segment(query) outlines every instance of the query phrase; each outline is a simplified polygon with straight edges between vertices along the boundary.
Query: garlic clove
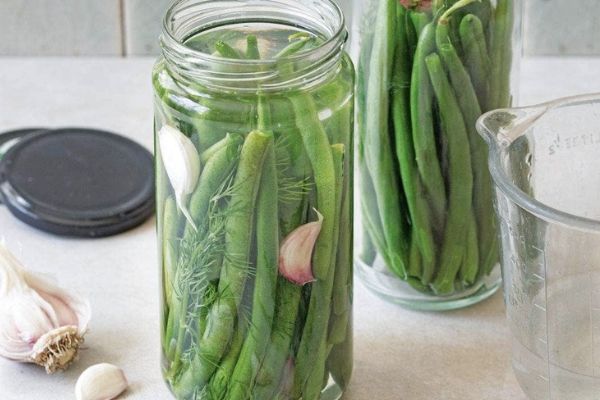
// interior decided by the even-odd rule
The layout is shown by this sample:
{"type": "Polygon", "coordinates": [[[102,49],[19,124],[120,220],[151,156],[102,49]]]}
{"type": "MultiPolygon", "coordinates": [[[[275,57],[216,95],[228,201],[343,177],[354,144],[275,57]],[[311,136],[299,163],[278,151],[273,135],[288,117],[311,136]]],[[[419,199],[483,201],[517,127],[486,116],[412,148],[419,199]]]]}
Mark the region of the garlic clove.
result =
{"type": "Polygon", "coordinates": [[[93,366],[84,371],[79,378],[77,382],[75,391],[77,400],[110,400],[115,398],[128,388],[129,384],[122,369],[110,364],[102,363],[93,366]]]}
{"type": "Polygon", "coordinates": [[[195,230],[197,229],[187,207],[187,200],[196,187],[201,172],[200,159],[198,151],[191,140],[178,130],[165,124],[158,133],[161,154],[164,166],[174,191],[177,204],[188,221],[195,230]]]}
{"type": "Polygon", "coordinates": [[[78,359],[79,350],[84,340],[83,336],[87,333],[91,312],[90,304],[86,299],[59,287],[49,278],[27,271],[2,242],[0,246],[0,356],[17,361],[34,363],[45,367],[48,373],[66,369],[70,364],[78,359]]]}
{"type": "Polygon", "coordinates": [[[300,285],[315,281],[312,271],[311,259],[314,247],[321,230],[323,220],[323,216],[316,210],[318,217],[318,221],[308,223],[297,228],[286,237],[280,249],[279,262],[279,271],[284,278],[293,283],[300,285]]]}

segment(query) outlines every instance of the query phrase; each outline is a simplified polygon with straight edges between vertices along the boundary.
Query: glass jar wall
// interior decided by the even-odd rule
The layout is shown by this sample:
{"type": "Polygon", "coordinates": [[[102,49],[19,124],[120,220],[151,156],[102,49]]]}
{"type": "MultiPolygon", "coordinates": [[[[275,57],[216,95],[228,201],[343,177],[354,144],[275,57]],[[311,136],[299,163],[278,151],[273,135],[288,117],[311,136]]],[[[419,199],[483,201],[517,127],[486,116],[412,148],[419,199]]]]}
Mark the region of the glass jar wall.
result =
{"type": "Polygon", "coordinates": [[[499,286],[498,242],[490,176],[488,172],[486,145],[476,131],[476,121],[485,111],[514,105],[520,53],[521,0],[358,0],[354,2],[356,14],[354,50],[358,61],[358,112],[361,228],[357,237],[356,272],[370,290],[390,301],[415,309],[441,310],[463,307],[477,302],[493,294],[499,286]]]}
{"type": "Polygon", "coordinates": [[[328,0],[306,6],[302,0],[185,0],[177,2],[166,14],[161,41],[163,52],[153,71],[155,110],[158,230],[162,284],[162,367],[165,380],[177,399],[253,399],[341,397],[348,384],[352,370],[352,225],[354,68],[344,49],[347,34],[340,9],[328,0]]]}

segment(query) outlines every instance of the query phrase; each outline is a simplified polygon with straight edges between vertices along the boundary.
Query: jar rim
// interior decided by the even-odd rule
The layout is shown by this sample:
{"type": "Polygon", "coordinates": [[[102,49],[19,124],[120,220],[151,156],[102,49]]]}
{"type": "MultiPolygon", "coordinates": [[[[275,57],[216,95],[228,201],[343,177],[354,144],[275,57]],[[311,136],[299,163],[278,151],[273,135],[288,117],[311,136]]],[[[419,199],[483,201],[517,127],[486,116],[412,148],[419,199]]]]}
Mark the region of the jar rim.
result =
{"type": "Polygon", "coordinates": [[[255,0],[251,2],[244,0],[178,0],[168,9],[163,20],[162,33],[159,39],[163,54],[168,64],[176,70],[180,76],[191,76],[196,79],[223,83],[229,80],[229,86],[234,81],[252,83],[282,80],[271,83],[276,86],[292,86],[309,81],[311,76],[318,77],[324,72],[315,70],[334,66],[341,58],[348,36],[343,12],[333,0],[321,0],[309,3],[299,0],[255,0]],[[317,46],[282,58],[248,59],[236,59],[217,56],[197,50],[185,44],[185,40],[193,33],[219,26],[256,21],[300,27],[323,36],[323,41],[317,46]],[[291,24],[294,9],[293,5],[306,11],[305,17],[314,17],[314,25],[291,24]],[[283,80],[277,68],[282,63],[303,64],[303,68],[283,80]],[[258,16],[252,17],[250,8],[272,7],[273,16],[258,16]],[[188,22],[178,29],[175,25],[177,18],[200,19],[193,24],[188,22]],[[205,13],[204,22],[198,11],[212,7],[218,10],[205,13]],[[218,73],[210,69],[216,65],[221,66],[218,73]],[[286,15],[291,19],[287,23],[283,19],[286,15]]]}

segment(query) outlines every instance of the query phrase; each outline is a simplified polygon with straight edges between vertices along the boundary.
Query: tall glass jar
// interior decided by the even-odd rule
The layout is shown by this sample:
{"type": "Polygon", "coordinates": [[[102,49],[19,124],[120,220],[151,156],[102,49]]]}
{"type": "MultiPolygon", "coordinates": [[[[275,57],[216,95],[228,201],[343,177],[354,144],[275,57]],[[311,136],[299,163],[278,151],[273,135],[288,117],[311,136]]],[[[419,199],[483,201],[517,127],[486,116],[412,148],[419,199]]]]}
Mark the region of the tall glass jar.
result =
{"type": "Polygon", "coordinates": [[[444,310],[468,306],[488,297],[499,288],[498,242],[494,212],[491,180],[487,166],[487,148],[476,130],[476,121],[483,112],[514,105],[520,57],[521,0],[355,0],[356,16],[353,50],[358,61],[358,102],[359,158],[362,229],[358,230],[356,265],[359,276],[370,290],[390,301],[415,309],[444,310]]]}
{"type": "Polygon", "coordinates": [[[301,0],[178,0],[166,14],[161,39],[163,54],[153,70],[157,183],[157,222],[162,284],[162,367],[165,380],[177,399],[298,399],[339,398],[348,385],[352,370],[352,227],[354,68],[344,48],[347,35],[341,10],[329,0],[307,4],[301,0]]]}

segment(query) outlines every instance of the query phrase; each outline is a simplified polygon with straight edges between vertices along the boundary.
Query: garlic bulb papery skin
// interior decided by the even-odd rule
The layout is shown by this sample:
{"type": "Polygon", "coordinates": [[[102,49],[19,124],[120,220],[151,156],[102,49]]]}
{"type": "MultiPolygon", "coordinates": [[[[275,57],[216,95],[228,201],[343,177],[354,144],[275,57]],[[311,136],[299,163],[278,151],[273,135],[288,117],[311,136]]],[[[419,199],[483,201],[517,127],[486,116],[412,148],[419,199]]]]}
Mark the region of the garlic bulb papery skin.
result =
{"type": "Polygon", "coordinates": [[[321,230],[323,220],[323,216],[316,210],[318,217],[318,221],[311,222],[301,226],[294,230],[285,238],[283,243],[280,248],[279,259],[279,271],[284,278],[293,283],[300,285],[315,281],[312,271],[312,255],[315,244],[321,230]]]}
{"type": "Polygon", "coordinates": [[[77,382],[75,391],[77,400],[113,400],[126,390],[129,385],[123,370],[111,364],[103,363],[90,367],[82,373],[77,382]]]}
{"type": "Polygon", "coordinates": [[[79,349],[83,342],[91,316],[91,308],[87,299],[60,288],[50,278],[27,271],[2,241],[0,245],[0,356],[16,361],[34,363],[45,367],[47,373],[53,373],[67,368],[70,364],[78,359],[79,349]]]}
{"type": "Polygon", "coordinates": [[[187,208],[187,202],[189,197],[194,190],[198,182],[201,170],[199,153],[192,141],[176,128],[166,125],[159,130],[158,134],[161,154],[164,166],[174,191],[176,202],[178,206],[195,231],[197,229],[187,208]]]}

